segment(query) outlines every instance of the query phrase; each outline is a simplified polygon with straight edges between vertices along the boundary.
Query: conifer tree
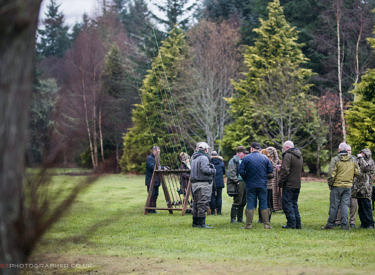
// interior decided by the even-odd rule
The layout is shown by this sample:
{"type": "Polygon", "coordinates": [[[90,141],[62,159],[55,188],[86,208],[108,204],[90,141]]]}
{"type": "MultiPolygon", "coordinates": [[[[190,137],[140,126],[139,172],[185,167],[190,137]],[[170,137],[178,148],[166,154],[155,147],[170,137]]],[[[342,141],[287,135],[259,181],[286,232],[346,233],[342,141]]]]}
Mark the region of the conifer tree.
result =
{"type": "Polygon", "coordinates": [[[59,6],[55,0],[51,0],[47,7],[46,18],[43,22],[44,26],[44,29],[38,29],[38,34],[40,38],[40,41],[37,45],[37,49],[39,54],[44,57],[49,57],[53,56],[62,57],[65,52],[70,46],[71,42],[68,33],[69,27],[64,24],[64,17],[63,13],[59,11],[60,4],[59,6]]]}
{"type": "Polygon", "coordinates": [[[191,11],[195,8],[195,4],[188,5],[188,0],[166,0],[166,2],[164,5],[160,4],[155,4],[159,10],[165,14],[166,19],[160,17],[154,14],[153,13],[153,17],[161,24],[165,24],[168,32],[173,29],[176,24],[182,29],[186,30],[189,22],[189,17],[187,17],[186,13],[191,11]]]}
{"type": "Polygon", "coordinates": [[[370,148],[374,153],[375,147],[375,89],[374,91],[375,83],[375,69],[371,69],[363,76],[361,81],[352,92],[355,96],[355,99],[350,108],[346,113],[346,117],[348,124],[348,143],[352,145],[354,151],[358,151],[364,148],[370,148]]]}
{"type": "Polygon", "coordinates": [[[103,127],[104,131],[102,140],[104,143],[102,155],[105,153],[105,155],[115,159],[118,167],[121,156],[119,152],[122,147],[122,137],[124,130],[131,126],[131,115],[132,105],[137,101],[138,97],[137,92],[130,83],[134,82],[126,68],[125,59],[116,43],[113,44],[106,57],[102,79],[103,80],[101,97],[102,97],[100,109],[105,119],[103,122],[103,127]]]}
{"type": "Polygon", "coordinates": [[[315,128],[308,124],[309,120],[316,121],[315,117],[313,98],[306,94],[310,86],[307,82],[312,74],[311,70],[302,68],[307,59],[303,54],[301,49],[302,45],[297,42],[298,36],[295,28],[291,27],[286,20],[279,0],[275,0],[268,5],[268,19],[264,20],[260,19],[261,26],[253,31],[258,35],[253,46],[247,46],[244,56],[244,62],[247,68],[243,79],[233,83],[236,91],[235,95],[228,99],[231,107],[231,113],[235,121],[227,127],[222,146],[228,151],[240,144],[249,144],[253,139],[269,145],[279,146],[288,139],[305,139],[306,143],[315,128]]]}
{"type": "Polygon", "coordinates": [[[142,101],[140,104],[136,104],[132,114],[132,118],[134,126],[130,128],[124,137],[124,153],[121,160],[121,167],[123,171],[144,171],[144,162],[153,145],[158,145],[161,149],[162,164],[174,167],[178,164],[177,157],[178,152],[183,148],[185,148],[181,134],[176,108],[170,88],[177,77],[177,71],[176,66],[179,61],[184,58],[187,51],[184,32],[178,28],[174,28],[169,34],[168,38],[163,41],[158,54],[152,63],[152,67],[148,72],[143,82],[143,86],[140,90],[142,101]]]}

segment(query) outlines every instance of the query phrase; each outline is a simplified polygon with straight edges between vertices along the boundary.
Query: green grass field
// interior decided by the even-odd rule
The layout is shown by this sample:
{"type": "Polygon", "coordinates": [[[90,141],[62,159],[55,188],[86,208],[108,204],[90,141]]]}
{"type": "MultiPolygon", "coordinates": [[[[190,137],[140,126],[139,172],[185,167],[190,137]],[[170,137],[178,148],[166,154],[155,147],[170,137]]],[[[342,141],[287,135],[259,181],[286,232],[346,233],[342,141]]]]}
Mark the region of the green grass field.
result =
{"type": "MultiPolygon", "coordinates": [[[[181,272],[199,274],[216,273],[223,274],[234,273],[299,274],[350,274],[375,273],[375,231],[359,229],[344,231],[337,229],[323,232],[320,228],[328,218],[329,190],[325,182],[303,182],[299,201],[303,230],[286,230],[280,228],[285,222],[285,215],[280,212],[273,214],[271,222],[273,230],[264,230],[262,225],[257,223],[252,230],[243,230],[241,224],[229,224],[229,215],[231,198],[223,193],[223,216],[209,216],[206,222],[215,227],[211,230],[192,228],[192,215],[181,216],[180,211],[171,215],[166,211],[161,211],[155,215],[143,215],[143,209],[146,197],[146,189],[144,185],[144,177],[129,175],[109,175],[101,177],[89,190],[80,195],[70,212],[45,235],[30,259],[30,263],[79,263],[83,267],[50,269],[34,269],[31,273],[79,273],[120,274],[127,273],[140,274],[181,272]]],[[[69,188],[75,181],[82,180],[82,176],[55,176],[54,181],[58,184],[64,184],[69,188]]],[[[166,206],[161,187],[157,206],[166,206]]]]}

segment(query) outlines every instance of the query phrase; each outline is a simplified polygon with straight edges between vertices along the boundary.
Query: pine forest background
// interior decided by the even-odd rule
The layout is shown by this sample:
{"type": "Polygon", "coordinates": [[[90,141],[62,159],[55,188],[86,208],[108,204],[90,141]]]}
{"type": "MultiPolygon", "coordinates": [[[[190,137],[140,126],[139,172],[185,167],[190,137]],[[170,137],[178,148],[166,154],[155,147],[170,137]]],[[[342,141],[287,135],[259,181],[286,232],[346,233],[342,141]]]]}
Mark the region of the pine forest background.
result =
{"type": "Polygon", "coordinates": [[[66,25],[57,0],[50,0],[45,17],[37,33],[36,62],[30,114],[27,160],[29,166],[38,166],[54,152],[60,152],[55,162],[59,166],[81,166],[113,172],[144,172],[144,161],[152,146],[160,145],[162,154],[162,162],[171,167],[178,167],[177,155],[181,150],[192,154],[196,141],[206,141],[228,161],[238,145],[248,146],[252,141],[258,141],[263,146],[275,146],[279,151],[283,142],[291,138],[303,152],[305,163],[310,173],[319,175],[322,168],[337,151],[338,144],[346,139],[355,152],[365,147],[375,150],[375,98],[374,15],[375,1],[351,0],[277,0],[271,1],[249,0],[206,0],[193,3],[186,0],[170,0],[153,2],[164,16],[157,16],[148,9],[148,2],[143,0],[123,0],[103,1],[100,14],[92,18],[84,15],[80,23],[70,26],[66,25]]]}

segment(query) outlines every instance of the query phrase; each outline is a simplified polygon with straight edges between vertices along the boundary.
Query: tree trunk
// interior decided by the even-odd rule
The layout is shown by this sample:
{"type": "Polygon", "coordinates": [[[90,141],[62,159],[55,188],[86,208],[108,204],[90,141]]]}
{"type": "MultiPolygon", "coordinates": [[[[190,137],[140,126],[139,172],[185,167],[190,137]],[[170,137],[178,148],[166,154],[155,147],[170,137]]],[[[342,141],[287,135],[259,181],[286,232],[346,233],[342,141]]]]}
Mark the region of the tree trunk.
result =
{"type": "MultiPolygon", "coordinates": [[[[32,88],[32,77],[35,34],[41,0],[3,0],[0,9],[0,93],[0,198],[0,264],[11,264],[24,263],[29,252],[24,242],[22,232],[25,224],[23,209],[23,183],[27,120],[27,114],[30,92],[32,88]]],[[[14,269],[2,269],[3,274],[12,274],[18,271],[14,269]]]]}
{"type": "Polygon", "coordinates": [[[86,128],[88,136],[90,152],[93,167],[94,171],[97,167],[95,160],[94,152],[93,141],[92,143],[91,132],[88,117],[88,110],[86,94],[86,90],[84,78],[84,75],[81,75],[82,93],[83,104],[85,113],[85,120],[86,128]]]}
{"type": "Polygon", "coordinates": [[[99,134],[101,150],[101,157],[103,163],[104,161],[104,148],[103,143],[102,126],[102,115],[101,108],[99,108],[99,123],[98,121],[99,125],[99,134]]]}
{"type": "Polygon", "coordinates": [[[318,138],[317,147],[317,152],[316,167],[316,176],[319,177],[320,177],[321,172],[320,165],[320,158],[321,146],[320,141],[318,138]]]}
{"type": "Polygon", "coordinates": [[[338,70],[337,68],[338,76],[338,85],[339,93],[340,109],[342,125],[343,137],[343,141],[346,142],[346,129],[344,113],[343,101],[342,88],[342,75],[341,54],[340,28],[341,16],[341,0],[337,1],[336,2],[336,12],[337,42],[337,62],[338,70]]]}

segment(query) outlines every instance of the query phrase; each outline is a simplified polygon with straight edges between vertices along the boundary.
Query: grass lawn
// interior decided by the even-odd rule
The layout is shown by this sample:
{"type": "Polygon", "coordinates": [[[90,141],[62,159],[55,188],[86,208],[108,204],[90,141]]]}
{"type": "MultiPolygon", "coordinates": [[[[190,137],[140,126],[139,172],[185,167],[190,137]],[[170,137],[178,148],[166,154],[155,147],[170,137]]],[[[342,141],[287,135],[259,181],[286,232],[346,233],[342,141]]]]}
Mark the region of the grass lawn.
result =
{"type": "MultiPolygon", "coordinates": [[[[271,222],[273,230],[264,230],[262,225],[255,223],[253,230],[242,230],[242,224],[229,224],[229,213],[232,199],[223,192],[223,216],[209,216],[206,221],[216,229],[210,230],[192,228],[192,215],[181,216],[180,211],[171,215],[166,211],[161,211],[155,215],[143,215],[146,193],[143,176],[123,175],[107,175],[99,179],[90,189],[80,196],[70,212],[46,234],[30,259],[30,263],[81,264],[77,267],[31,269],[31,273],[47,274],[80,273],[119,274],[128,273],[139,274],[179,272],[205,274],[217,273],[222,274],[232,273],[301,274],[350,274],[375,273],[375,231],[359,229],[344,231],[337,229],[329,231],[319,230],[328,218],[329,192],[326,182],[303,182],[299,201],[303,230],[286,230],[280,228],[285,222],[285,215],[280,212],[273,214],[271,222]]],[[[56,183],[70,185],[76,181],[81,180],[82,176],[59,176],[54,177],[56,183]]],[[[157,206],[166,206],[161,188],[157,206]]]]}

